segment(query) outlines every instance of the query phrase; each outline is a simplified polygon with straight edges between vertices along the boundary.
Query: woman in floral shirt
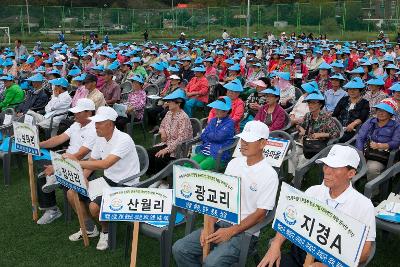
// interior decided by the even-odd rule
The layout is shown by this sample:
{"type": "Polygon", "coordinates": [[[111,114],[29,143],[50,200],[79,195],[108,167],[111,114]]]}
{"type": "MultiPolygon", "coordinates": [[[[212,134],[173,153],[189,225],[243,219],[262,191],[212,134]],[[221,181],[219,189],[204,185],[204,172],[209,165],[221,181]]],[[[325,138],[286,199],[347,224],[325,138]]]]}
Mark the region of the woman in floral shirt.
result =
{"type": "MultiPolygon", "coordinates": [[[[187,141],[193,138],[193,132],[190,120],[187,114],[182,110],[186,100],[186,93],[181,89],[177,89],[172,93],[163,98],[166,103],[167,103],[169,111],[167,113],[161,123],[159,131],[161,143],[147,150],[149,158],[149,167],[147,173],[149,175],[155,174],[168,165],[171,161],[175,159],[176,154],[176,150],[179,144],[185,141],[187,141]]],[[[158,183],[152,186],[156,187],[160,185],[161,188],[167,188],[166,184],[161,185],[158,183]]]]}
{"type": "Polygon", "coordinates": [[[129,93],[127,101],[123,104],[127,104],[127,109],[126,111],[127,117],[119,116],[116,121],[116,127],[121,130],[125,129],[126,124],[131,121],[131,116],[134,116],[134,121],[141,121],[143,118],[146,101],[146,93],[143,89],[144,80],[141,75],[136,75],[131,78],[133,91],[129,93]]]}
{"type": "Polygon", "coordinates": [[[337,138],[340,134],[340,130],[333,120],[332,116],[323,109],[325,103],[325,99],[323,95],[319,92],[314,92],[309,94],[305,99],[307,103],[309,108],[309,112],[305,116],[303,122],[296,126],[299,134],[298,144],[296,147],[296,154],[293,158],[291,164],[289,164],[289,172],[294,174],[294,170],[296,166],[304,163],[306,159],[303,153],[303,148],[302,143],[304,139],[323,140],[327,140],[337,138]]]}

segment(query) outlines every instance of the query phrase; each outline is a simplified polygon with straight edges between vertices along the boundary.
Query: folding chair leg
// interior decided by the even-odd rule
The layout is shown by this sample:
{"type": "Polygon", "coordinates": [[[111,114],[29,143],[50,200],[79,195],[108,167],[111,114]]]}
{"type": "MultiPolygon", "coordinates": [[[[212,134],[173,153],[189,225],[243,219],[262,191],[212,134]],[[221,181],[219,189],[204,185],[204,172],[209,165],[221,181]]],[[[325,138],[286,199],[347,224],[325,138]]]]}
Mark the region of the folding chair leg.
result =
{"type": "Polygon", "coordinates": [[[146,131],[144,123],[144,121],[142,121],[141,126],[144,138],[145,143],[147,143],[146,136],[146,131]]]}
{"type": "Polygon", "coordinates": [[[127,225],[125,239],[125,240],[124,258],[127,259],[130,257],[129,251],[130,252],[131,245],[132,239],[133,225],[132,223],[128,223],[127,225]]]}
{"type": "Polygon", "coordinates": [[[66,223],[70,223],[72,219],[72,208],[68,201],[67,195],[67,191],[65,190],[63,190],[64,202],[64,218],[66,223]]]}
{"type": "Polygon", "coordinates": [[[116,249],[117,231],[117,223],[113,222],[110,222],[109,224],[108,231],[108,236],[109,234],[108,242],[109,248],[112,252],[113,251],[116,249]]]}
{"type": "Polygon", "coordinates": [[[5,186],[9,186],[11,181],[10,172],[10,156],[8,153],[4,155],[3,160],[3,172],[4,182],[5,186]]]}
{"type": "Polygon", "coordinates": [[[160,266],[163,267],[169,267],[170,265],[170,261],[172,244],[172,240],[169,240],[169,236],[167,231],[164,231],[161,236],[160,240],[160,266]]]}

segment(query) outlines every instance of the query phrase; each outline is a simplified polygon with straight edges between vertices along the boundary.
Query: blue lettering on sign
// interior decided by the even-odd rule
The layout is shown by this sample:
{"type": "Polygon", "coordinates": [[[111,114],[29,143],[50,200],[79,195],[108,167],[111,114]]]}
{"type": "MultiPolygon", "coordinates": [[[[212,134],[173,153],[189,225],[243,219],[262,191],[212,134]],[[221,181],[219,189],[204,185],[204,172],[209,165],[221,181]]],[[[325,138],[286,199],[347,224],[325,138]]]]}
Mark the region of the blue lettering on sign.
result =
{"type": "Polygon", "coordinates": [[[103,212],[102,210],[101,215],[101,221],[138,221],[147,222],[145,221],[152,222],[163,222],[168,224],[169,223],[170,215],[166,214],[149,214],[133,213],[103,212]]]}
{"type": "Polygon", "coordinates": [[[312,255],[322,263],[332,267],[344,267],[349,266],[344,263],[329,253],[301,235],[281,222],[280,220],[276,219],[273,227],[275,230],[283,235],[293,243],[308,253],[312,255]]]}
{"type": "Polygon", "coordinates": [[[87,190],[72,183],[56,175],[55,176],[57,181],[62,185],[73,190],[82,195],[88,197],[88,193],[87,190]]]}
{"type": "Polygon", "coordinates": [[[16,147],[15,145],[16,150],[18,150],[22,152],[38,156],[40,156],[40,151],[37,149],[30,147],[26,146],[16,143],[16,147]]]}
{"type": "Polygon", "coordinates": [[[184,199],[179,198],[175,198],[175,204],[178,208],[179,207],[199,213],[209,215],[216,218],[229,222],[236,224],[240,223],[238,214],[229,211],[216,208],[206,205],[201,204],[184,199]]]}

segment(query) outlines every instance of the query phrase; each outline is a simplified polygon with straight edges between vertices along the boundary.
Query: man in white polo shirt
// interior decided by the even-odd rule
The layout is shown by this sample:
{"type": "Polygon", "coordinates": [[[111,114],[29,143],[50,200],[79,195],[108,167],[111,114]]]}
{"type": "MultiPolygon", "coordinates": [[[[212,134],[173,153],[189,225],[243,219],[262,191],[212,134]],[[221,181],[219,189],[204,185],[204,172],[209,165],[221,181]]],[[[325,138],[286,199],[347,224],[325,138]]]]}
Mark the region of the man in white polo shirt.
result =
{"type": "MultiPolygon", "coordinates": [[[[89,117],[93,116],[95,111],[95,106],[93,101],[89,99],[79,99],[76,106],[68,110],[73,113],[75,122],[63,133],[40,143],[40,147],[50,149],[58,146],[69,140],[69,145],[64,156],[76,159],[77,160],[88,158],[97,137],[94,122],[89,121],[89,117]]],[[[42,217],[36,222],[39,224],[46,224],[50,223],[62,215],[56,203],[56,197],[54,189],[60,185],[55,179],[53,165],[44,165],[44,171],[39,175],[37,183],[38,198],[40,209],[45,211],[42,217]]],[[[51,160],[48,157],[47,160],[51,160]]]]}
{"type": "MultiPolygon", "coordinates": [[[[236,158],[230,161],[226,169],[225,174],[237,176],[241,178],[241,213],[242,219],[239,225],[232,225],[226,222],[211,218],[214,227],[216,231],[212,230],[210,235],[206,236],[201,228],[176,242],[173,247],[173,255],[178,267],[189,266],[202,266],[201,258],[202,252],[202,246],[206,243],[213,243],[215,246],[204,262],[204,266],[230,266],[239,260],[241,241],[245,231],[263,220],[269,211],[273,209],[275,205],[275,200],[279,182],[277,174],[272,167],[263,156],[263,149],[269,136],[269,130],[267,125],[258,121],[251,121],[246,124],[242,133],[237,136],[241,138],[241,150],[243,157],[236,158]]],[[[254,237],[253,243],[258,237],[254,237]]]]}
{"type": "MultiPolygon", "coordinates": [[[[360,161],[359,155],[355,149],[348,146],[334,145],[327,156],[316,161],[323,164],[324,179],[323,184],[310,187],[305,193],[339,211],[344,213],[369,226],[369,231],[367,237],[360,259],[360,263],[366,262],[371,252],[372,244],[375,240],[376,235],[375,214],[374,206],[371,201],[353,188],[351,182],[352,177],[354,177],[360,161]]],[[[294,245],[292,245],[290,253],[281,255],[281,247],[286,239],[279,233],[277,233],[271,244],[269,249],[258,267],[271,266],[292,267],[303,266],[306,256],[306,252],[294,245]]],[[[312,267],[325,266],[320,263],[314,263],[312,267]]]]}
{"type": "MultiPolygon", "coordinates": [[[[118,186],[118,182],[124,179],[131,177],[140,172],[140,165],[134,142],[129,135],[118,130],[115,126],[115,121],[118,116],[117,112],[110,107],[104,106],[98,108],[96,115],[90,118],[95,124],[97,135],[96,141],[89,160],[80,162],[83,172],[88,184],[88,179],[94,170],[104,170],[104,178],[108,185],[112,187],[118,186]]],[[[90,204],[88,206],[92,218],[98,221],[101,202],[101,196],[91,201],[87,198],[83,197],[79,194],[82,205],[86,207],[85,202],[90,204]]],[[[108,223],[104,222],[100,222],[102,230],[99,241],[96,248],[99,250],[104,250],[108,248],[108,223]]],[[[89,238],[100,235],[95,225],[90,224],[90,219],[86,210],[83,213],[83,214],[89,238]]],[[[72,241],[77,241],[82,239],[82,234],[80,229],[77,233],[70,235],[69,239],[72,241]]],[[[71,190],[67,193],[70,205],[75,209],[71,190]]],[[[138,182],[139,178],[135,179],[126,185],[132,185],[138,182]]]]}

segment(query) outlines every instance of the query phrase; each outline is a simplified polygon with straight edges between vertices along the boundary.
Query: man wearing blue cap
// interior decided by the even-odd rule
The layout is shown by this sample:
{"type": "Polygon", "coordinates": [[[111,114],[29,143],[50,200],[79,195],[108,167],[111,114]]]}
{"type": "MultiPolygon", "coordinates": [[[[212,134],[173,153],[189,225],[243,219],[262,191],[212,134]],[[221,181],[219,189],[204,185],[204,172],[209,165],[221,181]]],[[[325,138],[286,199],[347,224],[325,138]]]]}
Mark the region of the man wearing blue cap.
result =
{"type": "Polygon", "coordinates": [[[9,107],[12,107],[23,102],[24,98],[24,92],[20,87],[19,85],[14,82],[14,77],[11,75],[8,75],[0,77],[0,80],[4,82],[5,90],[3,94],[4,94],[4,98],[3,99],[0,103],[0,110],[3,110],[9,107]]]}
{"type": "Polygon", "coordinates": [[[26,90],[25,93],[26,94],[25,101],[16,107],[15,111],[16,111],[18,116],[24,114],[29,110],[37,110],[45,107],[49,100],[48,96],[43,88],[43,84],[44,78],[42,74],[37,74],[27,79],[27,81],[32,83],[33,90],[26,90]]]}
{"type": "MultiPolygon", "coordinates": [[[[45,129],[49,129],[51,121],[51,116],[67,112],[70,107],[72,100],[67,90],[69,86],[68,81],[64,78],[52,79],[54,80],[48,81],[54,86],[53,93],[51,100],[46,104],[45,109],[46,113],[43,115],[31,110],[28,111],[27,114],[33,116],[37,125],[45,129]]],[[[61,115],[59,116],[55,116],[53,120],[53,127],[51,135],[55,135],[57,131],[60,121],[65,118],[65,115],[61,115]]]]}

